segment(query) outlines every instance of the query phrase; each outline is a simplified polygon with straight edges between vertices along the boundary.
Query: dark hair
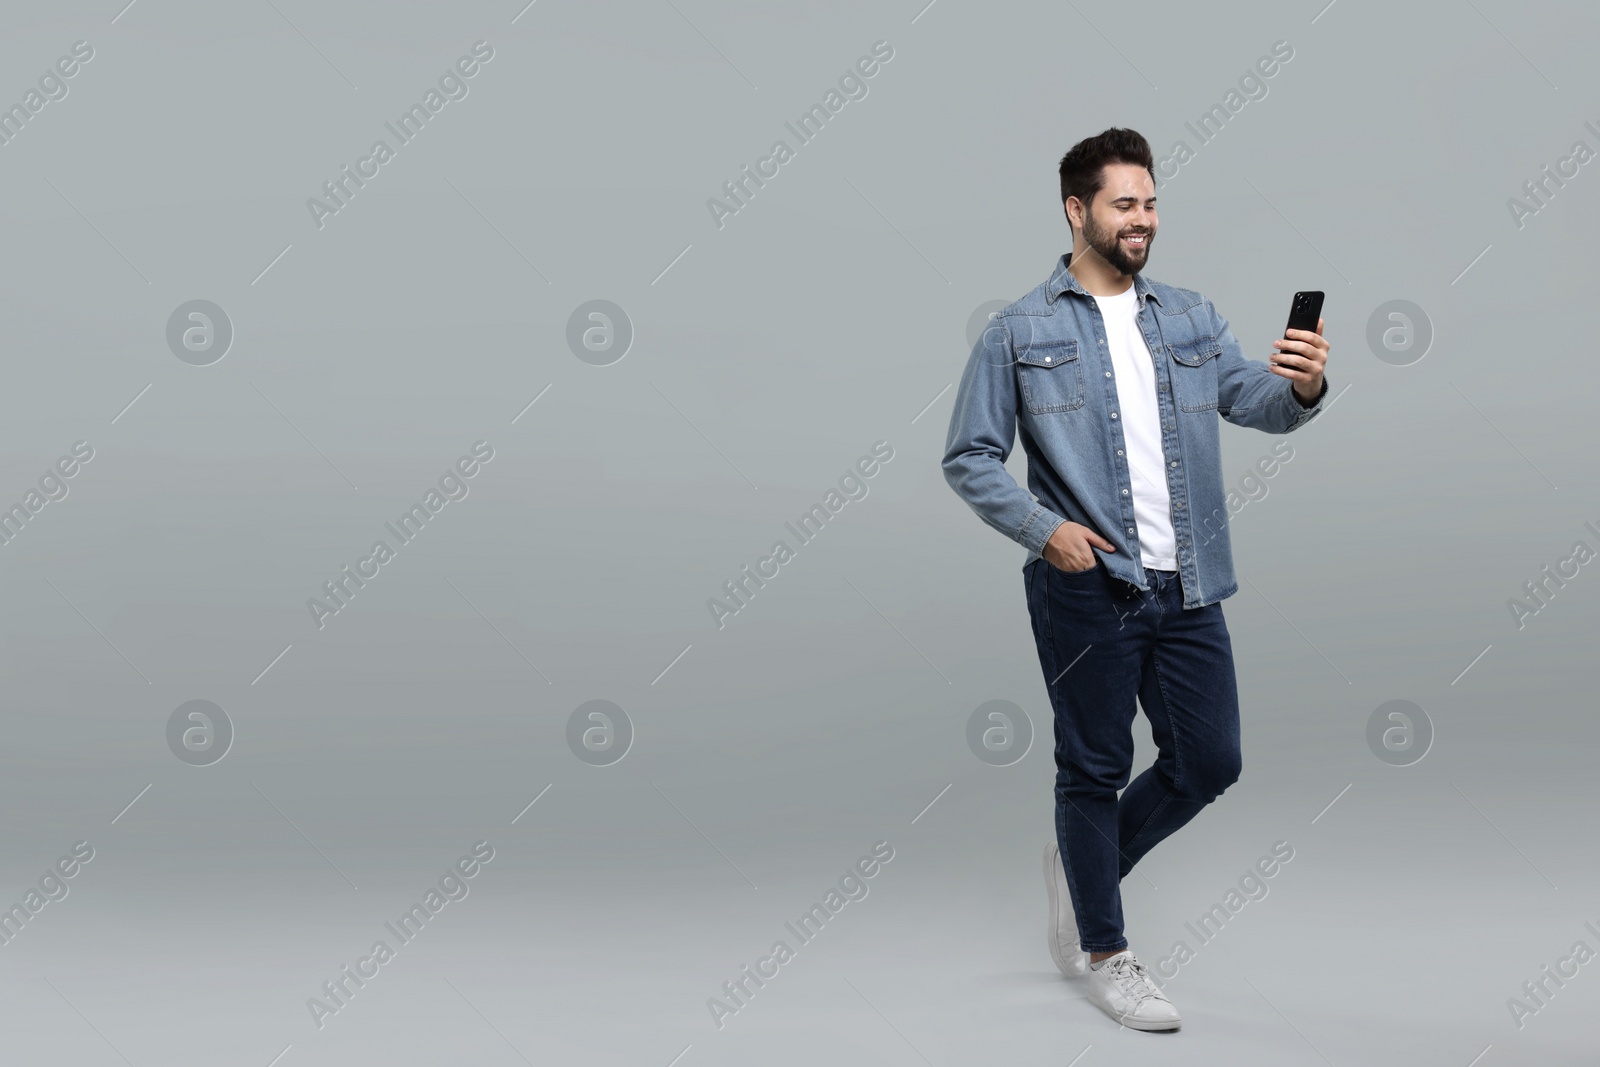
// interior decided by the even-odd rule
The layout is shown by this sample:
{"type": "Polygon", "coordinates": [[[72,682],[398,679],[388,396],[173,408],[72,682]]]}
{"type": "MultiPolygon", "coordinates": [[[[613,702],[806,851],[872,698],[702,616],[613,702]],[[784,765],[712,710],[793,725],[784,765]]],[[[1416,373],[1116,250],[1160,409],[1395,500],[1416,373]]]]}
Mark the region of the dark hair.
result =
{"type": "MultiPolygon", "coordinates": [[[[1104,165],[1118,163],[1138,165],[1150,172],[1154,181],[1152,152],[1147,140],[1135,130],[1113,127],[1077,143],[1062,157],[1059,168],[1061,193],[1064,215],[1067,198],[1076,196],[1087,208],[1104,184],[1104,165]]],[[[1072,221],[1068,215],[1069,231],[1072,221]]]]}

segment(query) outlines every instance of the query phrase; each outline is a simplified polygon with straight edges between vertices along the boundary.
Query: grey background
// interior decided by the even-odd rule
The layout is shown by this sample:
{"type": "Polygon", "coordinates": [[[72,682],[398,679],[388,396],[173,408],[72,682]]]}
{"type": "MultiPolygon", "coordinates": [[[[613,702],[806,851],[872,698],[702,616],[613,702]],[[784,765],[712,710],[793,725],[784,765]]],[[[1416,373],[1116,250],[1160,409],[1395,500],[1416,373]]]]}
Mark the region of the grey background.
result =
{"type": "MultiPolygon", "coordinates": [[[[305,1],[5,4],[0,102],[17,101],[80,38],[96,55],[0,154],[0,299],[7,387],[0,399],[0,497],[8,507],[79,439],[96,457],[0,553],[4,613],[1,897],[7,907],[79,839],[96,855],[0,954],[5,1060],[95,1064],[576,1063],[1501,1064],[1582,1062],[1600,989],[1591,963],[1519,1031],[1505,1002],[1598,925],[1592,643],[1600,586],[1590,565],[1519,631],[1505,603],[1600,520],[1593,434],[1594,163],[1519,230],[1505,202],[1600,122],[1592,8],[1552,3],[1142,5],[627,2],[311,4],[305,1]],[[1254,358],[1265,358],[1295,289],[1325,289],[1334,407],[1291,439],[1295,455],[1233,522],[1241,592],[1227,603],[1243,693],[1245,777],[1125,884],[1132,945],[1151,965],[1279,839],[1296,857],[1167,987],[1187,1021],[1176,1037],[1121,1032],[1049,964],[1038,853],[1050,834],[1050,717],[1022,598],[1021,550],[982,525],[945,486],[938,465],[972,311],[1037,285],[1068,245],[1055,168],[1068,145],[1113,124],[1140,129],[1161,155],[1279,39],[1295,58],[1164,186],[1150,276],[1210,295],[1254,358]],[[305,1004],[480,838],[497,850],[471,887],[319,1030],[305,1004]],[[304,603],[482,438],[496,458],[321,631],[304,603]],[[704,604],[881,439],[896,451],[869,487],[720,631],[704,604]],[[481,38],[495,58],[321,231],[304,205],[481,38]],[[896,858],[720,1031],[705,1005],[879,839],[896,858]],[[704,204],[881,39],[895,57],[721,230],[704,204]],[[567,748],[567,716],[591,698],[617,702],[637,732],[623,761],[592,767],[567,748]],[[217,302],[236,330],[225,359],[195,368],[167,350],[167,316],[194,298],[217,302]],[[568,315],[593,298],[624,307],[636,334],[624,360],[597,368],[567,349],[568,315]],[[166,748],[168,715],[195,698],[221,705],[236,733],[221,762],[191,767],[166,748]],[[1437,735],[1420,763],[1388,766],[1365,743],[1368,716],[1395,698],[1421,705],[1437,735]],[[967,716],[996,698],[1024,708],[1036,740],[1014,765],[990,767],[966,748],[967,716]],[[1395,298],[1422,306],[1436,334],[1425,359],[1392,367],[1365,344],[1368,315],[1395,298]]],[[[1228,427],[1224,476],[1235,484],[1275,440],[1228,427]]]]}

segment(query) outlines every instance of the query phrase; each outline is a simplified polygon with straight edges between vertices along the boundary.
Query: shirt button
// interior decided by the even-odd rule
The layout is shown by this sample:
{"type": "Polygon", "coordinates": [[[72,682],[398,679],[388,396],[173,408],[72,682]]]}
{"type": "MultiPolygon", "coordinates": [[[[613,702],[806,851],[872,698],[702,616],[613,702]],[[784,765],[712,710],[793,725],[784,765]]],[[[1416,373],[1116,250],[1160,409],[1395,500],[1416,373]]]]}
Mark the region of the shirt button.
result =
{"type": "Polygon", "coordinates": [[[1127,496],[1129,494],[1129,490],[1125,489],[1124,488],[1121,492],[1123,496],[1127,496]]]}
{"type": "Polygon", "coordinates": [[[1112,419],[1118,419],[1118,413],[1114,411],[1109,414],[1112,419]]]}
{"type": "Polygon", "coordinates": [[[1131,535],[1135,533],[1135,529],[1133,528],[1128,528],[1128,533],[1131,535]]]}
{"type": "Polygon", "coordinates": [[[1177,461],[1173,461],[1169,464],[1172,468],[1176,468],[1178,466],[1178,462],[1177,461]]]}
{"type": "Polygon", "coordinates": [[[1052,362],[1052,357],[1048,356],[1046,356],[1044,360],[1047,364],[1052,362]]]}
{"type": "Polygon", "coordinates": [[[1106,372],[1105,373],[1105,377],[1109,378],[1112,377],[1112,372],[1108,371],[1106,372]]]}

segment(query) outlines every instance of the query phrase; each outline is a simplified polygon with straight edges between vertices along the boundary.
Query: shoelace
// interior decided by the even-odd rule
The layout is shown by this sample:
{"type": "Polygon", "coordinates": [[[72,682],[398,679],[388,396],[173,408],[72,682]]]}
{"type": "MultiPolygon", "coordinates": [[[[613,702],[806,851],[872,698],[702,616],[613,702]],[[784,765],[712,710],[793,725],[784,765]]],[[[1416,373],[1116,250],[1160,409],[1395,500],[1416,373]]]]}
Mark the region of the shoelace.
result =
{"type": "Polygon", "coordinates": [[[1130,956],[1123,956],[1108,962],[1106,966],[1111,969],[1113,978],[1121,992],[1132,1000],[1135,1006],[1147,999],[1167,1000],[1164,994],[1148,979],[1146,967],[1135,958],[1130,956]]]}

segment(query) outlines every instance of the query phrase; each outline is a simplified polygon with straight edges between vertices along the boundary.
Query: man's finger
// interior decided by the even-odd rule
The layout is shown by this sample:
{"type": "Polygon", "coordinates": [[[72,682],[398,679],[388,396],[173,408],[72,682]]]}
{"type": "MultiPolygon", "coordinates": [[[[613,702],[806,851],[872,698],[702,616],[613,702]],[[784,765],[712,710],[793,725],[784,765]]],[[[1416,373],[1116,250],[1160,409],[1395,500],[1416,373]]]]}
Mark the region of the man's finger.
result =
{"type": "Polygon", "coordinates": [[[1271,356],[1278,362],[1287,363],[1291,366],[1296,366],[1296,360],[1303,360],[1308,364],[1317,362],[1318,355],[1323,355],[1316,349],[1310,349],[1308,353],[1293,349],[1275,349],[1271,356]]]}
{"type": "Polygon", "coordinates": [[[1310,333],[1306,331],[1295,330],[1289,332],[1300,335],[1296,337],[1286,338],[1276,343],[1284,343],[1292,341],[1298,344],[1303,344],[1319,350],[1328,350],[1329,342],[1319,334],[1310,333]]]}

